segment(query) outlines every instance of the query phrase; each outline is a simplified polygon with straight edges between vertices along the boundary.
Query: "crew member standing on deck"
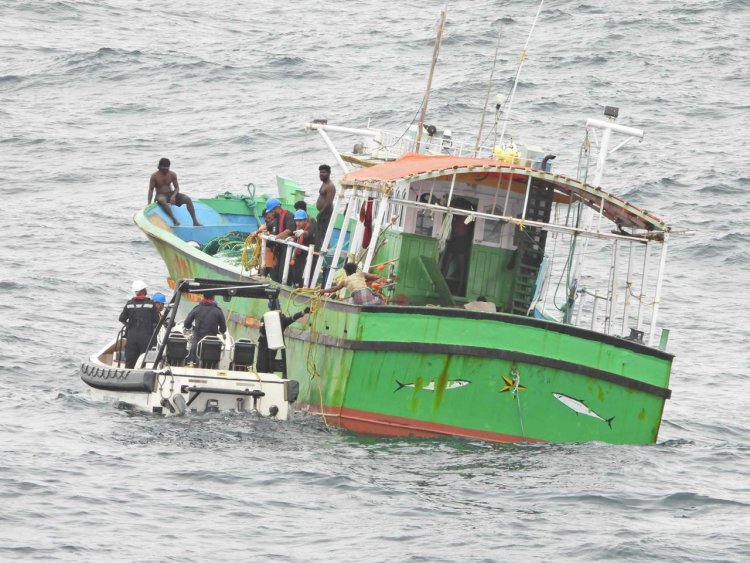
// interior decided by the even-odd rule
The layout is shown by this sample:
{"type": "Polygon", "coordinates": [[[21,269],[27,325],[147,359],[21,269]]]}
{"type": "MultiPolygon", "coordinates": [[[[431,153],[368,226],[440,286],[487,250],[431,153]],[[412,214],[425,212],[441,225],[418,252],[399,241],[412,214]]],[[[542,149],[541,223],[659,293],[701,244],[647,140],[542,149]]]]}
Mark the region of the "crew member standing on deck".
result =
{"type": "Polygon", "coordinates": [[[135,296],[128,301],[119,317],[120,321],[126,326],[126,334],[127,342],[125,350],[125,368],[134,369],[139,356],[147,351],[148,344],[157,325],[159,319],[157,310],[152,300],[147,297],[147,285],[141,281],[133,281],[132,290],[135,296]]]}
{"type": "Polygon", "coordinates": [[[319,177],[322,183],[319,192],[319,196],[316,202],[316,207],[318,211],[317,220],[317,227],[316,248],[321,249],[333,212],[333,205],[336,189],[330,178],[331,172],[331,167],[325,164],[319,165],[319,177]]]}
{"type": "Polygon", "coordinates": [[[183,325],[186,329],[190,329],[194,326],[192,342],[190,352],[187,359],[190,362],[197,363],[197,347],[199,342],[206,336],[215,336],[219,333],[225,334],[227,329],[226,322],[222,311],[214,300],[214,294],[210,292],[204,292],[203,298],[196,307],[193,308],[184,321],[183,325]]]}
{"type": "MultiPolygon", "coordinates": [[[[277,350],[269,350],[266,330],[264,322],[261,322],[259,331],[258,344],[258,355],[256,363],[256,371],[260,373],[272,373],[276,371],[275,359],[276,361],[277,350]]],[[[289,317],[281,313],[280,318],[282,331],[299,319],[310,313],[311,309],[308,307],[301,311],[289,317]]]]}

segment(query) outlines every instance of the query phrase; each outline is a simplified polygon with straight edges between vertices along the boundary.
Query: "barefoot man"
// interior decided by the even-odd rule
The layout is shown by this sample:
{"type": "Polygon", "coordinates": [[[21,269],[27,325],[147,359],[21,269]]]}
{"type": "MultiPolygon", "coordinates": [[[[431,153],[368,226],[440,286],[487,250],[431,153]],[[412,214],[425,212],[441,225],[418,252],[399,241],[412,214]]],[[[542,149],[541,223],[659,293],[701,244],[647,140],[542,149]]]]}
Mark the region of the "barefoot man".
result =
{"type": "Polygon", "coordinates": [[[330,178],[331,172],[331,167],[326,164],[319,165],[319,177],[322,183],[319,192],[319,196],[316,203],[316,207],[318,211],[317,220],[317,234],[316,247],[320,249],[326,234],[333,210],[333,203],[336,191],[335,186],[330,178]]]}
{"type": "Polygon", "coordinates": [[[175,226],[181,225],[175,217],[169,205],[172,204],[178,206],[186,205],[189,213],[193,221],[194,227],[202,226],[196,219],[194,206],[190,197],[180,192],[176,174],[170,170],[170,160],[166,158],[161,158],[158,164],[158,170],[151,175],[149,184],[148,197],[148,203],[150,204],[154,195],[154,190],[156,190],[156,195],[155,200],[172,220],[175,226]]]}

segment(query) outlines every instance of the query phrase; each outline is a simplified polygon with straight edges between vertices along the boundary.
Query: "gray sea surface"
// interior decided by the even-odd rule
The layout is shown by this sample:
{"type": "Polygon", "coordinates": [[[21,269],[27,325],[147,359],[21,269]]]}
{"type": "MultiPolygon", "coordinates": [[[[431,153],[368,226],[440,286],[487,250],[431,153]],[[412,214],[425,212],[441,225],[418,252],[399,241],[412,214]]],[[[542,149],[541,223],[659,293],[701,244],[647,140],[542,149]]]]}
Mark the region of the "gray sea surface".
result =
{"type": "MultiPolygon", "coordinates": [[[[291,424],[228,414],[168,419],[146,416],[93,401],[78,375],[79,362],[114,336],[132,278],[144,278],[153,291],[166,290],[166,267],[131,218],[146,202],[148,179],[160,156],[170,157],[184,192],[197,197],[244,190],[252,180],[261,192],[274,192],[276,174],[294,178],[314,197],[318,163],[334,161],[319,136],[303,132],[304,123],[316,117],[351,127],[377,126],[401,131],[414,119],[424,90],[441,2],[300,1],[292,2],[92,0],[0,0],[0,289],[4,301],[0,326],[0,560],[151,561],[398,561],[750,561],[750,374],[748,314],[750,269],[750,117],[750,6],[741,0],[547,1],[540,16],[520,78],[508,130],[515,138],[557,153],[556,170],[574,174],[586,117],[600,117],[604,104],[620,107],[620,123],[646,129],[645,139],[612,154],[604,187],[665,218],[674,226],[660,321],[672,330],[668,350],[677,355],[659,440],[655,446],[567,445],[500,445],[474,441],[366,438],[330,428],[315,416],[299,415],[291,424]]],[[[529,1],[451,0],[427,121],[469,140],[476,136],[498,35],[499,51],[492,92],[507,93],[538,4],[529,1]]]]}

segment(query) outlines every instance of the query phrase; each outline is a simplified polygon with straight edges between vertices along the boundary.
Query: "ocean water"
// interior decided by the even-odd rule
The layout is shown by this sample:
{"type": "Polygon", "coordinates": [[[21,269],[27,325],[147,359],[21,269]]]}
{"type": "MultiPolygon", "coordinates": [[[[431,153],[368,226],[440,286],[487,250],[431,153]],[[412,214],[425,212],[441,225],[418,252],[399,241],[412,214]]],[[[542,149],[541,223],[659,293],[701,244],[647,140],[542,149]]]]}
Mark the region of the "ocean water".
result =
{"type": "MultiPolygon", "coordinates": [[[[620,107],[620,123],[646,129],[646,138],[612,155],[603,185],[667,219],[674,226],[661,314],[676,360],[659,440],[655,446],[567,445],[500,445],[473,441],[365,438],[327,427],[318,417],[301,415],[290,424],[233,415],[159,419],[93,401],[78,376],[78,362],[114,336],[132,278],[145,278],[153,291],[166,289],[166,269],[146,238],[132,225],[132,215],[146,203],[148,179],[160,156],[170,157],[184,192],[199,197],[244,190],[248,181],[270,193],[277,174],[293,177],[312,195],[318,187],[317,165],[334,161],[317,134],[304,134],[304,123],[316,117],[352,127],[375,125],[402,131],[420,108],[441,2],[265,2],[179,0],[171,3],[113,0],[0,0],[0,289],[4,298],[0,340],[0,560],[175,561],[468,561],[571,560],[750,561],[750,409],[747,305],[750,300],[750,175],[746,150],[750,143],[750,76],[748,69],[750,6],[742,0],[546,1],[528,49],[507,131],[515,138],[555,152],[557,170],[574,173],[586,117],[599,117],[605,104],[620,107]]],[[[498,34],[500,42],[492,94],[507,92],[538,4],[528,1],[452,0],[427,120],[459,138],[475,138],[498,34]]]]}

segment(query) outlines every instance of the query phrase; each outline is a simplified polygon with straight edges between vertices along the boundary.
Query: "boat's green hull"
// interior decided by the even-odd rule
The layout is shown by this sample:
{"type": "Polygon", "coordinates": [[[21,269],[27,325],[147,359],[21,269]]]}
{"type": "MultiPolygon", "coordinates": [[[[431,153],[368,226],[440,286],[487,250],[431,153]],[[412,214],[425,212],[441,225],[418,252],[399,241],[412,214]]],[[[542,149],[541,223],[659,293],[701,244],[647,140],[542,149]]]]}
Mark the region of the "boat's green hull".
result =
{"type": "MultiPolygon", "coordinates": [[[[579,442],[594,441],[628,444],[654,443],[657,438],[671,369],[671,355],[629,341],[555,323],[513,315],[470,312],[462,309],[384,306],[364,308],[326,300],[319,309],[287,329],[287,362],[290,375],[301,384],[299,405],[325,413],[328,421],[356,431],[387,435],[454,435],[506,442],[525,441],[579,442]]],[[[151,223],[140,213],[135,222],[149,237],[161,255],[172,279],[203,277],[238,279],[239,271],[195,249],[151,223]]],[[[235,300],[222,306],[229,311],[230,326],[237,336],[254,336],[265,306],[252,300],[235,300]]],[[[281,291],[282,310],[290,314],[308,305],[307,298],[281,291]]]]}

